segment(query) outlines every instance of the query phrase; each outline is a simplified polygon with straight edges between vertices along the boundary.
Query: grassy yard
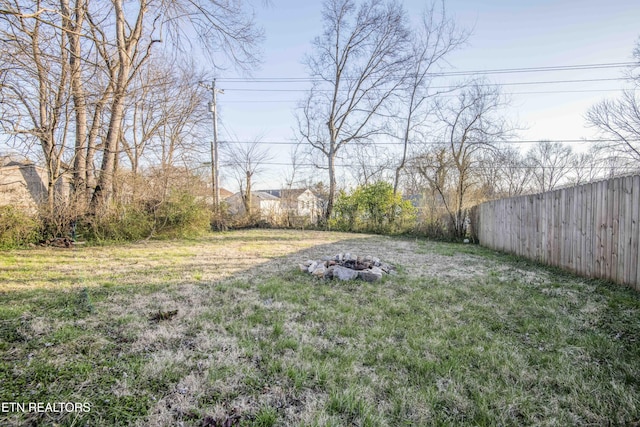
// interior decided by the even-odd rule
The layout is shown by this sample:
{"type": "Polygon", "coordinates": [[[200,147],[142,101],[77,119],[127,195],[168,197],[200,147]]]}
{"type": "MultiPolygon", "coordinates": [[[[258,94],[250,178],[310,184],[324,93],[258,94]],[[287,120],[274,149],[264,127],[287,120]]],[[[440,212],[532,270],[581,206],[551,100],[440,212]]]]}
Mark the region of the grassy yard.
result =
{"type": "Polygon", "coordinates": [[[629,290],[564,274],[474,246],[375,236],[316,232],[256,230],[217,234],[191,241],[156,241],[118,246],[20,250],[0,253],[0,425],[276,426],[555,425],[640,425],[640,296],[629,290]],[[399,274],[377,283],[320,281],[299,272],[297,265],[307,259],[344,252],[376,256],[397,266],[399,274]],[[91,411],[21,410],[9,404],[49,403],[78,401],[91,411]]]}

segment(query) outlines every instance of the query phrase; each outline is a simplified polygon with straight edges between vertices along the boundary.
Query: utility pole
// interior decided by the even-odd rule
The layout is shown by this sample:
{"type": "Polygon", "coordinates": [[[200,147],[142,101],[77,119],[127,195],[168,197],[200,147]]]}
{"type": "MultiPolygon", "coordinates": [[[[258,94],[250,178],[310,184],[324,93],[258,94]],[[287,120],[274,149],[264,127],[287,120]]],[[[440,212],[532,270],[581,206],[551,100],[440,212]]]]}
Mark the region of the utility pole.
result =
{"type": "Polygon", "coordinates": [[[212,101],[209,105],[209,109],[213,117],[213,138],[210,149],[211,149],[211,167],[212,185],[213,207],[215,212],[219,211],[220,201],[219,170],[218,161],[218,150],[217,127],[217,93],[224,93],[224,90],[215,88],[215,79],[213,79],[212,85],[207,85],[201,82],[200,83],[201,85],[211,91],[212,97],[212,101]]]}

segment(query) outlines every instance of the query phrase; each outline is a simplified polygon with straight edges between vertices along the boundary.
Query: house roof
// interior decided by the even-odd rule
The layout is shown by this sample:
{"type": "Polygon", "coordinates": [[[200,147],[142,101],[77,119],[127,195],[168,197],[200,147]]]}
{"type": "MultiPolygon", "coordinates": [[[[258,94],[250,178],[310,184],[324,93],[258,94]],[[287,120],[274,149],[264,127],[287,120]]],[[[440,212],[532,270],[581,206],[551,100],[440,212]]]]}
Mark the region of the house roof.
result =
{"type": "Polygon", "coordinates": [[[272,195],[276,197],[280,197],[281,191],[283,190],[275,189],[269,189],[265,190],[261,190],[261,192],[267,193],[272,195]]]}
{"type": "MultiPolygon", "coordinates": [[[[254,191],[256,192],[251,192],[252,197],[257,199],[266,200],[279,200],[279,197],[273,195],[263,191],[254,191]]],[[[237,198],[241,198],[241,194],[242,193],[238,192],[229,197],[237,198]]]]}
{"type": "Polygon", "coordinates": [[[234,193],[226,189],[221,187],[219,190],[220,196],[221,199],[225,199],[233,195],[234,193]]]}
{"type": "Polygon", "coordinates": [[[309,190],[305,188],[303,189],[288,189],[282,190],[281,197],[284,198],[296,198],[298,197],[305,192],[309,190]]]}
{"type": "Polygon", "coordinates": [[[307,188],[301,188],[297,189],[289,189],[267,190],[261,191],[280,198],[295,199],[305,192],[307,191],[311,191],[311,193],[315,195],[312,191],[307,188]]]}
{"type": "Polygon", "coordinates": [[[0,157],[0,167],[10,167],[14,166],[23,167],[34,167],[32,166],[38,167],[35,163],[25,158],[20,158],[14,155],[4,155],[0,157]]]}
{"type": "Polygon", "coordinates": [[[258,191],[254,192],[252,192],[252,197],[256,197],[263,200],[279,200],[279,197],[273,195],[266,192],[258,191]]]}

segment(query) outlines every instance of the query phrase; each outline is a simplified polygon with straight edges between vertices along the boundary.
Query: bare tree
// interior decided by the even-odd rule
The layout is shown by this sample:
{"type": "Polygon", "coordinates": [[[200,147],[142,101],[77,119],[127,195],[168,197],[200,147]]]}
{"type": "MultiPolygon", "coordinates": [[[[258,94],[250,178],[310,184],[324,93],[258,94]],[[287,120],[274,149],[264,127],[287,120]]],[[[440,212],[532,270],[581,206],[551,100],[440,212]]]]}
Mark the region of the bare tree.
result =
{"type": "MultiPolygon", "coordinates": [[[[596,128],[604,139],[610,140],[606,146],[622,155],[640,164],[640,99],[637,92],[640,87],[640,75],[630,70],[628,74],[628,78],[633,87],[623,90],[621,98],[613,100],[603,100],[590,108],[585,117],[589,125],[596,128]]],[[[637,62],[636,69],[640,66],[640,41],[638,41],[633,51],[633,55],[637,62]]]]}
{"type": "Polygon", "coordinates": [[[82,200],[86,199],[87,173],[87,156],[86,149],[88,133],[88,118],[87,99],[83,84],[82,47],[82,34],[87,8],[87,0],[76,0],[72,6],[68,0],[60,0],[63,33],[67,35],[68,40],[69,84],[74,107],[75,121],[75,142],[73,168],[73,182],[75,190],[82,200]]]}
{"type": "Polygon", "coordinates": [[[224,153],[226,157],[224,165],[233,169],[240,189],[241,196],[245,211],[248,216],[252,216],[252,187],[254,175],[263,171],[265,163],[272,158],[265,146],[261,144],[259,139],[250,144],[232,143],[227,144],[224,148],[224,153]]]}
{"type": "Polygon", "coordinates": [[[604,171],[602,167],[602,162],[603,158],[606,158],[606,150],[596,145],[591,147],[586,152],[574,153],[572,157],[570,170],[567,176],[567,182],[572,185],[579,185],[593,181],[604,176],[604,171]]]}
{"type": "Polygon", "coordinates": [[[291,165],[290,171],[285,172],[284,177],[284,187],[289,190],[293,189],[295,185],[297,185],[303,182],[299,175],[302,168],[301,161],[301,144],[297,142],[291,149],[289,153],[291,165]]]}
{"type": "Polygon", "coordinates": [[[526,164],[526,160],[519,150],[515,148],[507,146],[497,146],[495,150],[486,151],[482,154],[477,168],[479,177],[483,191],[483,195],[488,198],[511,197],[523,194],[530,188],[531,168],[526,164]]]}
{"type": "Polygon", "coordinates": [[[325,219],[331,215],[336,194],[336,158],[343,147],[351,141],[363,141],[380,132],[381,126],[375,122],[376,115],[398,87],[400,81],[397,77],[406,58],[406,44],[408,37],[405,12],[398,3],[379,0],[368,0],[358,4],[353,0],[327,0],[324,4],[323,14],[324,32],[313,41],[314,52],[306,58],[306,64],[315,82],[306,99],[301,105],[298,116],[298,129],[301,139],[322,154],[329,177],[329,191],[325,219]]]}
{"type": "Polygon", "coordinates": [[[596,179],[603,179],[632,174],[636,174],[640,172],[640,163],[630,157],[625,153],[612,147],[607,143],[596,144],[592,149],[594,158],[587,163],[587,174],[592,175],[596,179]]]}
{"type": "Polygon", "coordinates": [[[187,51],[185,34],[196,34],[207,47],[207,51],[219,60],[214,63],[223,65],[222,56],[241,67],[249,67],[258,60],[256,46],[261,36],[245,6],[247,1],[177,0],[167,1],[145,0],[128,1],[122,0],[0,0],[0,50],[9,54],[2,57],[3,95],[5,99],[0,112],[4,129],[24,141],[23,145],[35,140],[40,144],[53,186],[66,159],[65,169],[73,170],[76,192],[85,193],[93,186],[92,206],[109,200],[114,189],[114,178],[122,145],[127,102],[135,79],[151,56],[161,52],[162,43],[176,55],[187,51]],[[94,174],[94,163],[98,159],[101,163],[98,173],[94,174]],[[67,139],[76,141],[72,150],[67,148],[67,139]]]}
{"type": "Polygon", "coordinates": [[[597,128],[601,137],[610,140],[608,147],[613,149],[635,161],[640,163],[640,99],[637,94],[637,89],[628,89],[623,91],[621,98],[616,100],[604,100],[590,108],[586,115],[587,122],[592,126],[597,128]]]}
{"type": "Polygon", "coordinates": [[[199,161],[201,151],[209,149],[201,146],[206,139],[203,135],[209,135],[211,121],[207,110],[202,107],[210,97],[208,91],[200,86],[194,87],[192,82],[204,80],[203,74],[197,70],[190,62],[183,66],[174,68],[169,86],[164,86],[161,94],[160,113],[166,118],[158,132],[158,143],[153,144],[153,150],[161,167],[168,167],[174,165],[178,161],[190,163],[189,162],[199,161]]]}
{"type": "Polygon", "coordinates": [[[170,70],[160,68],[149,62],[150,67],[145,66],[135,80],[134,86],[129,91],[125,108],[127,113],[123,119],[122,131],[120,135],[120,145],[129,162],[133,175],[138,174],[145,151],[157,136],[161,128],[166,124],[167,118],[162,112],[163,105],[161,105],[164,100],[160,95],[169,83],[169,76],[170,70]]]}
{"type": "Polygon", "coordinates": [[[155,9],[151,0],[140,0],[134,9],[125,9],[124,0],[111,0],[111,7],[109,15],[112,21],[115,40],[111,40],[111,48],[106,46],[98,50],[109,71],[109,79],[112,88],[109,103],[109,116],[107,130],[103,145],[102,162],[98,179],[91,203],[94,209],[100,204],[110,200],[114,190],[114,178],[117,168],[117,157],[119,152],[125,114],[126,99],[131,83],[144,64],[150,57],[153,45],[161,41],[159,32],[156,28],[159,22],[163,8],[155,9]]]}
{"type": "Polygon", "coordinates": [[[533,178],[533,191],[538,192],[542,192],[551,191],[564,183],[572,168],[572,164],[574,161],[572,150],[570,146],[559,143],[555,143],[548,141],[541,141],[528,150],[526,158],[527,164],[531,171],[533,178]]]}
{"type": "Polygon", "coordinates": [[[204,76],[192,63],[178,64],[173,61],[160,58],[154,59],[145,64],[134,81],[128,97],[121,141],[121,146],[134,174],[137,174],[142,162],[159,164],[160,170],[174,165],[180,155],[189,157],[188,152],[198,153],[199,149],[198,144],[205,127],[209,131],[210,122],[202,105],[206,104],[207,94],[204,88],[198,85],[194,86],[193,82],[202,80],[204,76]]]}
{"type": "Polygon", "coordinates": [[[359,142],[346,147],[346,156],[349,160],[348,169],[351,175],[359,186],[367,185],[377,181],[385,180],[386,171],[389,171],[392,162],[388,155],[388,147],[382,148],[372,143],[359,142]]]}
{"type": "Polygon", "coordinates": [[[50,9],[50,5],[43,1],[26,2],[3,0],[0,4],[0,38],[5,54],[2,59],[3,79],[2,91],[3,95],[2,130],[29,145],[33,140],[39,145],[48,177],[48,185],[47,198],[49,211],[53,212],[55,197],[55,185],[63,172],[63,159],[69,134],[68,123],[70,107],[67,88],[70,71],[68,61],[67,34],[56,29],[62,26],[60,16],[50,9]]]}
{"type": "Polygon", "coordinates": [[[108,200],[112,185],[115,162],[121,132],[124,109],[124,100],[132,80],[150,56],[153,45],[161,41],[164,36],[174,42],[174,46],[179,50],[180,35],[190,29],[201,38],[203,42],[225,54],[234,63],[240,65],[254,64],[257,58],[254,54],[255,44],[260,39],[260,34],[242,9],[243,2],[225,2],[198,0],[182,0],[167,2],[155,2],[151,0],[139,0],[135,8],[125,10],[123,0],[111,0],[112,6],[111,16],[115,29],[114,49],[117,55],[103,56],[104,62],[112,64],[110,76],[114,88],[110,103],[110,119],[106,137],[103,146],[103,159],[94,199],[94,204],[101,198],[108,200]]]}
{"type": "Polygon", "coordinates": [[[505,104],[498,88],[485,82],[476,82],[462,89],[457,97],[450,101],[441,103],[438,107],[437,115],[443,126],[444,144],[434,145],[421,155],[416,157],[413,162],[417,172],[421,174],[440,197],[449,218],[452,237],[463,237],[466,232],[467,209],[473,204],[479,202],[471,197],[479,188],[479,179],[474,169],[483,151],[495,149],[496,145],[511,134],[513,128],[500,113],[505,104]]]}
{"type": "Polygon", "coordinates": [[[395,194],[398,189],[401,174],[408,160],[410,143],[415,142],[416,135],[429,117],[429,110],[434,107],[429,101],[435,97],[442,94],[442,90],[431,90],[430,86],[438,68],[445,65],[447,55],[459,48],[467,41],[469,33],[458,28],[453,20],[446,15],[445,5],[443,0],[439,12],[434,2],[422,14],[420,27],[412,35],[411,53],[407,61],[402,89],[399,93],[400,105],[404,113],[399,114],[402,149],[402,153],[395,169],[393,189],[395,194]]]}

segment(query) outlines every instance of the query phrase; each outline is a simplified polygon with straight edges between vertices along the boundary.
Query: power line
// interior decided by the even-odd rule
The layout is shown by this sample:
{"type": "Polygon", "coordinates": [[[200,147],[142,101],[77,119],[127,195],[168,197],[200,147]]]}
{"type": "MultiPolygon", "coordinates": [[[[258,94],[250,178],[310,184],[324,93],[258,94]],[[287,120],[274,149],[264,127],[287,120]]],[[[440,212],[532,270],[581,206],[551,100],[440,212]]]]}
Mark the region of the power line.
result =
{"type": "MultiPolygon", "coordinates": [[[[555,166],[531,165],[505,165],[494,167],[477,165],[468,167],[474,170],[492,170],[501,168],[510,169],[545,170],[550,169],[559,169],[555,166]]],[[[601,165],[597,166],[573,166],[566,168],[570,170],[590,170],[594,171],[598,170],[623,169],[627,169],[636,170],[631,166],[622,166],[601,165]]],[[[262,162],[259,164],[266,166],[294,166],[294,164],[290,162],[262,162]]],[[[311,163],[295,163],[295,167],[311,167],[321,169],[327,169],[327,166],[311,163]]],[[[346,164],[335,164],[335,167],[344,168],[357,167],[360,165],[346,164]]],[[[430,164],[428,165],[421,165],[428,168],[431,167],[435,168],[443,166],[438,164],[430,164]]]]}
{"type": "Polygon", "coordinates": [[[513,92],[505,92],[505,95],[516,95],[537,94],[549,94],[572,93],[584,93],[607,92],[616,92],[620,91],[620,88],[613,88],[611,89],[586,89],[566,90],[544,91],[535,91],[513,92]]]}
{"type": "Polygon", "coordinates": [[[519,73],[542,72],[587,70],[598,69],[621,68],[627,68],[639,65],[634,62],[621,62],[619,63],[607,63],[591,64],[569,65],[552,66],[542,67],[530,67],[506,69],[495,69],[469,71],[451,72],[445,74],[449,75],[464,75],[487,74],[508,74],[519,73]]]}
{"type": "MultiPolygon", "coordinates": [[[[516,95],[545,94],[579,93],[599,93],[616,92],[620,91],[620,88],[612,88],[610,89],[588,89],[566,90],[535,91],[511,92],[506,92],[503,94],[507,96],[516,95]]],[[[237,100],[225,101],[225,104],[259,103],[292,103],[299,102],[301,99],[292,99],[288,100],[280,99],[271,99],[267,100],[261,99],[247,99],[243,100],[237,100]]],[[[457,95],[451,94],[442,94],[437,97],[454,97],[457,95]]]]}
{"type": "MultiPolygon", "coordinates": [[[[508,74],[561,71],[580,71],[600,69],[627,68],[639,65],[634,62],[616,62],[614,63],[606,63],[586,64],[566,65],[535,67],[509,68],[487,69],[481,70],[447,71],[436,73],[427,73],[428,76],[435,77],[500,74],[508,74]]],[[[233,83],[308,83],[321,82],[322,79],[307,77],[279,77],[235,78],[232,77],[228,78],[220,78],[221,81],[233,83]]]]}
{"type": "Polygon", "coordinates": [[[586,79],[564,80],[543,81],[523,82],[492,83],[485,84],[488,86],[502,86],[525,85],[550,84],[571,83],[586,83],[591,82],[614,81],[618,81],[627,80],[623,76],[618,78],[608,78],[586,79]]]}
{"type": "MultiPolygon", "coordinates": [[[[606,78],[584,79],[556,80],[539,81],[519,82],[493,83],[480,83],[477,85],[484,87],[507,86],[532,85],[579,83],[588,83],[612,81],[622,81],[627,79],[623,77],[619,77],[615,78],[606,78]]],[[[300,89],[264,89],[250,88],[232,87],[230,88],[226,88],[226,90],[237,92],[269,92],[267,93],[280,92],[292,93],[299,92],[306,92],[309,90],[304,88],[300,89]]],[[[459,87],[458,85],[442,85],[438,86],[430,86],[429,89],[455,89],[459,87]]],[[[315,92],[332,92],[334,89],[316,89],[315,92]]],[[[340,89],[341,92],[350,91],[349,89],[340,89]]]]}
{"type": "MultiPolygon", "coordinates": [[[[516,144],[536,144],[541,142],[574,144],[585,143],[597,143],[618,142],[618,140],[610,139],[571,139],[551,140],[542,138],[537,140],[509,140],[497,141],[497,143],[516,144]]],[[[288,145],[307,144],[294,141],[221,141],[222,144],[252,144],[275,145],[288,145]]],[[[348,144],[355,145],[365,146],[374,145],[404,145],[404,142],[381,141],[383,142],[351,142],[348,144]]],[[[410,143],[410,145],[442,145],[449,144],[449,141],[423,141],[410,143]]],[[[640,140],[630,140],[630,142],[640,142],[640,140]]]]}

